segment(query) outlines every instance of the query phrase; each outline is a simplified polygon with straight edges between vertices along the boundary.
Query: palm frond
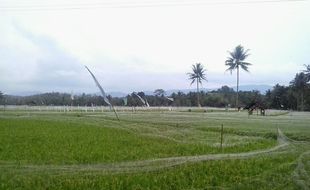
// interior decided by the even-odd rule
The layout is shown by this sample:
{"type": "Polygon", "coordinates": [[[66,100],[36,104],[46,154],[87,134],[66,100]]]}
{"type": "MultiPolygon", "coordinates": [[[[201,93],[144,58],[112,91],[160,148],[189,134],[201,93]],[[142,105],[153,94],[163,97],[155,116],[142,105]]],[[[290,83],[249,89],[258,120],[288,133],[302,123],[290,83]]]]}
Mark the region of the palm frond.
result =
{"type": "Polygon", "coordinates": [[[205,75],[204,75],[200,77],[202,78],[202,79],[206,81],[207,81],[207,79],[205,75]]]}
{"type": "Polygon", "coordinates": [[[195,79],[193,79],[190,84],[191,85],[197,80],[195,79]]]}
{"type": "Polygon", "coordinates": [[[243,59],[241,59],[241,61],[245,60],[249,55],[252,55],[248,53],[250,50],[251,49],[248,49],[244,52],[243,59]]]}
{"type": "Polygon", "coordinates": [[[231,72],[229,73],[232,74],[232,70],[233,71],[235,67],[232,66],[227,69],[225,70],[227,71],[231,72]]]}
{"type": "Polygon", "coordinates": [[[231,53],[229,50],[228,54],[229,52],[230,58],[229,56],[225,62],[225,65],[229,67],[228,68],[226,71],[228,71],[229,70],[232,74],[232,70],[233,70],[240,66],[243,69],[248,72],[248,66],[253,64],[246,62],[243,61],[251,54],[247,53],[249,52],[249,49],[245,50],[244,51],[244,47],[240,45],[239,45],[235,47],[235,48],[231,53]]]}
{"type": "Polygon", "coordinates": [[[206,71],[201,63],[197,63],[193,65],[192,66],[192,73],[188,73],[186,74],[190,77],[187,79],[191,80],[191,84],[192,84],[196,81],[198,81],[198,83],[202,83],[202,80],[207,80],[206,77],[205,71],[206,73],[206,71]]]}
{"type": "Polygon", "coordinates": [[[306,68],[307,69],[303,70],[303,72],[308,73],[310,73],[310,65],[308,65],[304,64],[304,65],[306,68]]]}
{"type": "Polygon", "coordinates": [[[248,66],[253,64],[246,62],[245,62],[239,62],[239,65],[245,65],[248,66]]]}
{"type": "Polygon", "coordinates": [[[229,52],[230,55],[232,59],[235,59],[235,53],[233,52],[229,52]]]}
{"type": "Polygon", "coordinates": [[[248,67],[244,65],[240,65],[242,69],[246,71],[247,72],[249,72],[248,67]]]}

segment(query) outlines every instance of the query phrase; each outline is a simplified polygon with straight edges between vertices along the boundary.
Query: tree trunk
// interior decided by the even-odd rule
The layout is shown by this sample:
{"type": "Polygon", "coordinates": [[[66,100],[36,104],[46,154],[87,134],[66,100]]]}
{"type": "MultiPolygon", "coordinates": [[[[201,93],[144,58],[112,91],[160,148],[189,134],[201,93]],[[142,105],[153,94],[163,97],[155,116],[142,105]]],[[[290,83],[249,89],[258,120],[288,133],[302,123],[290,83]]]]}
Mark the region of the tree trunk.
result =
{"type": "Polygon", "coordinates": [[[239,66],[237,66],[237,87],[236,102],[236,106],[237,110],[239,107],[239,95],[238,97],[239,93],[239,66]]]}
{"type": "Polygon", "coordinates": [[[199,101],[199,86],[198,79],[196,79],[197,83],[197,106],[200,107],[201,107],[199,101]]]}
{"type": "Polygon", "coordinates": [[[305,91],[301,90],[301,111],[304,111],[304,92],[305,91]]]}

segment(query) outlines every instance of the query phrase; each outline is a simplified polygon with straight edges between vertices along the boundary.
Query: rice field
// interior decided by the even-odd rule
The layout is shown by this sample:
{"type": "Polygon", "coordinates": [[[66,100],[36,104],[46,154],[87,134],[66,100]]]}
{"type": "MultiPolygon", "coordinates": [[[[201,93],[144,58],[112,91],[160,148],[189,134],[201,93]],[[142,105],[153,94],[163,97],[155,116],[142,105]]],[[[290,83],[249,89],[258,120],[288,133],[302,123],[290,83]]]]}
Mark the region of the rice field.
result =
{"type": "Polygon", "coordinates": [[[153,108],[149,109],[117,108],[121,122],[117,121],[113,113],[104,107],[93,108],[45,107],[8,107],[0,112],[0,189],[310,189],[310,113],[267,110],[267,116],[252,115],[248,116],[247,112],[241,112],[212,108],[203,109],[187,108],[153,108]],[[223,124],[223,132],[220,131],[223,124]]]}

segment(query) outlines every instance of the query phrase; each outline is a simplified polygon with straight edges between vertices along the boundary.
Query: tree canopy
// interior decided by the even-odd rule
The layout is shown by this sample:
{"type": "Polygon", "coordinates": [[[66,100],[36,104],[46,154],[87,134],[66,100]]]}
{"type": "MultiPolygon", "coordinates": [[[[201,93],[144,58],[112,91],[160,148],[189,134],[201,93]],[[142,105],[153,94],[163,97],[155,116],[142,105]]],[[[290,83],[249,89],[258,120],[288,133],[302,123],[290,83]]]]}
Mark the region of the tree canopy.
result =
{"type": "Polygon", "coordinates": [[[203,80],[207,81],[206,76],[206,72],[205,74],[206,70],[205,71],[204,67],[201,63],[197,63],[193,65],[192,66],[192,73],[187,73],[189,76],[189,80],[191,80],[191,84],[194,84],[192,83],[196,82],[197,94],[197,106],[200,107],[199,94],[199,84],[203,84],[202,83],[203,80]]]}

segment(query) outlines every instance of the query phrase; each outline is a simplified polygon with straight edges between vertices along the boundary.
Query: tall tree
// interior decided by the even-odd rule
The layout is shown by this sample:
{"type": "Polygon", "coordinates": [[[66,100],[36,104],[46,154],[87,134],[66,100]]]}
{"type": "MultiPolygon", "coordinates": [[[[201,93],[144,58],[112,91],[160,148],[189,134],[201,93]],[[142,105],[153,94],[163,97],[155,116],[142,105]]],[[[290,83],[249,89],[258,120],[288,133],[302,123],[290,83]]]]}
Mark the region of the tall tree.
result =
{"type": "Polygon", "coordinates": [[[3,95],[3,94],[0,90],[0,105],[2,103],[3,95]]]}
{"type": "Polygon", "coordinates": [[[268,105],[270,108],[279,109],[285,109],[292,108],[289,102],[291,101],[293,101],[288,99],[289,91],[289,87],[284,86],[277,84],[273,87],[273,89],[272,90],[268,90],[266,93],[265,99],[268,103],[268,105]]]}
{"type": "Polygon", "coordinates": [[[307,68],[303,71],[305,73],[307,82],[310,82],[310,65],[303,65],[307,68]]]}
{"type": "Polygon", "coordinates": [[[247,72],[249,72],[248,67],[249,66],[252,64],[244,61],[250,54],[248,53],[249,49],[245,50],[243,46],[239,45],[231,52],[229,52],[230,55],[225,62],[225,65],[228,66],[227,72],[228,71],[230,71],[232,73],[233,70],[237,69],[237,85],[236,102],[236,106],[238,109],[239,105],[239,70],[240,68],[246,71],[247,72]]]}
{"type": "Polygon", "coordinates": [[[299,91],[300,97],[301,112],[302,111],[304,111],[304,95],[305,91],[309,85],[307,84],[308,80],[307,82],[307,77],[305,73],[301,72],[302,73],[297,73],[294,79],[293,80],[292,82],[291,80],[291,86],[292,84],[293,88],[295,88],[298,93],[299,91]]]}
{"type": "Polygon", "coordinates": [[[153,92],[155,96],[154,102],[155,106],[158,105],[162,105],[164,101],[165,91],[162,89],[157,89],[153,92]]]}
{"type": "Polygon", "coordinates": [[[201,106],[199,100],[199,84],[202,84],[202,80],[203,80],[207,81],[205,72],[207,71],[205,70],[203,65],[201,63],[197,63],[194,65],[193,63],[192,68],[192,73],[187,73],[189,76],[189,80],[191,80],[191,85],[195,82],[196,82],[197,92],[197,106],[199,107],[201,106]]]}
{"type": "Polygon", "coordinates": [[[154,92],[155,96],[164,96],[165,95],[165,91],[162,89],[156,89],[154,92]]]}

